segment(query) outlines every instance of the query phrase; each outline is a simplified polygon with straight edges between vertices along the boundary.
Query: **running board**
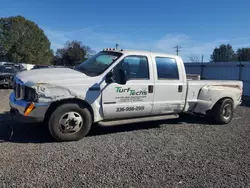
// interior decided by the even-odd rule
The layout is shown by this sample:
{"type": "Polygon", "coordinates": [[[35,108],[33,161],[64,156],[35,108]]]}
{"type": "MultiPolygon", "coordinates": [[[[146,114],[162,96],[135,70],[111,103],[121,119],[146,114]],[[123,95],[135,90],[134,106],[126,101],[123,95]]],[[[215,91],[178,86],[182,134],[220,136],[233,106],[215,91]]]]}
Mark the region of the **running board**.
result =
{"type": "Polygon", "coordinates": [[[99,125],[104,127],[109,126],[113,126],[127,124],[138,123],[142,122],[155,121],[163,120],[174,119],[178,118],[180,116],[177,114],[170,114],[172,115],[157,116],[143,117],[127,119],[115,120],[106,121],[102,121],[98,122],[99,125]]]}

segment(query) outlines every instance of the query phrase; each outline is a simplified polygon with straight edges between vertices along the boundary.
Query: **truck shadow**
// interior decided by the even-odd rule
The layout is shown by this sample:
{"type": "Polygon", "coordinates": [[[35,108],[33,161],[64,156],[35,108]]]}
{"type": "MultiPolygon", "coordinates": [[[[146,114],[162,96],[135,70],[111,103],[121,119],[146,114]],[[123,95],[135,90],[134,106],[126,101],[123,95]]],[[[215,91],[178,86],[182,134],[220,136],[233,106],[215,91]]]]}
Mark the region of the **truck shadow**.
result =
{"type": "Polygon", "coordinates": [[[42,125],[44,124],[21,123],[14,120],[12,115],[8,112],[4,112],[6,113],[0,114],[0,142],[4,142],[23,143],[39,143],[54,142],[53,138],[51,137],[47,128],[47,126],[42,125]]]}
{"type": "Polygon", "coordinates": [[[93,126],[93,127],[88,136],[97,136],[111,134],[115,133],[128,132],[140,130],[155,129],[161,128],[162,126],[175,125],[177,126],[183,123],[191,124],[208,125],[209,123],[206,119],[201,117],[188,115],[183,115],[183,116],[177,119],[163,120],[149,122],[139,123],[129,124],[116,126],[110,127],[101,127],[97,125],[93,126]]]}
{"type": "MultiPolygon", "coordinates": [[[[24,143],[50,143],[55,141],[50,134],[48,129],[46,125],[42,124],[43,123],[39,124],[25,123],[16,122],[13,118],[8,112],[3,113],[5,114],[0,114],[0,142],[24,143]]],[[[153,129],[157,129],[163,126],[173,125],[177,125],[182,123],[186,123],[207,124],[204,120],[204,118],[194,117],[188,115],[178,119],[167,120],[163,121],[159,121],[140,123],[123,125],[111,127],[100,127],[96,125],[93,126],[88,136],[88,137],[92,137],[111,134],[125,132],[129,132],[141,130],[153,129]]]]}

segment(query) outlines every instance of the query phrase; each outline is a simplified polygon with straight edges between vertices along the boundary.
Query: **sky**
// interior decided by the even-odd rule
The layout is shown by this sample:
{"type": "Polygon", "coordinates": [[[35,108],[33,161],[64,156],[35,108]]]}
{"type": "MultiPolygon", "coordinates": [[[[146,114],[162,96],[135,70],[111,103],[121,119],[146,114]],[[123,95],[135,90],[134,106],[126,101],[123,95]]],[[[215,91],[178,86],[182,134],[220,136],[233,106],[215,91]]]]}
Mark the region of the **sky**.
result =
{"type": "Polygon", "coordinates": [[[66,41],[71,40],[78,40],[98,51],[104,48],[114,47],[117,42],[120,48],[135,50],[147,50],[163,52],[171,54],[175,54],[175,45],[181,46],[179,54],[187,63],[191,57],[200,58],[203,54],[205,62],[209,60],[213,49],[223,43],[228,43],[232,45],[234,49],[250,46],[250,0],[190,0],[121,0],[48,0],[0,0],[0,17],[5,17],[21,15],[30,20],[34,21],[38,26],[44,30],[51,43],[51,48],[55,50],[63,47],[66,41]]]}

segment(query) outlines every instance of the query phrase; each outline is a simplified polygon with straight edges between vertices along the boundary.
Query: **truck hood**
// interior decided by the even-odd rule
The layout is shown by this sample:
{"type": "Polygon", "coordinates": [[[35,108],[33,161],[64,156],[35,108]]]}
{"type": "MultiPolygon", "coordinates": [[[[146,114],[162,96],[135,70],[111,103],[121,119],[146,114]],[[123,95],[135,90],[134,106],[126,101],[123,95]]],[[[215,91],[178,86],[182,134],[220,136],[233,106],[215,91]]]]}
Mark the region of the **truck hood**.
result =
{"type": "Polygon", "coordinates": [[[17,78],[22,81],[25,85],[30,86],[32,86],[38,83],[43,83],[59,85],[63,85],[68,83],[68,84],[72,83],[76,80],[90,79],[92,77],[89,77],[83,73],[77,71],[72,69],[66,68],[45,68],[43,69],[38,69],[26,71],[21,72],[16,75],[17,78]]]}

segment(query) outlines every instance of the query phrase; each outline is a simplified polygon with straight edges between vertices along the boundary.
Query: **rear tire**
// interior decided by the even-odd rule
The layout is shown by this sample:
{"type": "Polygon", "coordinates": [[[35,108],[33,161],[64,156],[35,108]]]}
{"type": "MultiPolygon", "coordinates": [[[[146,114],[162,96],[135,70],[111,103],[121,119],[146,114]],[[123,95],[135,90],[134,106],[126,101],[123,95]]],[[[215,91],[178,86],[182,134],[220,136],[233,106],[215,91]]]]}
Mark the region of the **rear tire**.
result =
{"type": "Polygon", "coordinates": [[[213,115],[215,123],[222,124],[228,124],[232,120],[234,112],[234,108],[233,101],[230,99],[224,99],[220,101],[214,106],[213,113],[213,115]]]}
{"type": "Polygon", "coordinates": [[[91,114],[87,108],[85,107],[81,107],[77,104],[73,103],[66,103],[68,104],[63,104],[57,107],[53,113],[51,115],[48,122],[49,129],[51,134],[55,139],[56,140],[60,142],[69,141],[77,141],[81,139],[86,136],[89,132],[92,124],[92,118],[91,114]]]}

